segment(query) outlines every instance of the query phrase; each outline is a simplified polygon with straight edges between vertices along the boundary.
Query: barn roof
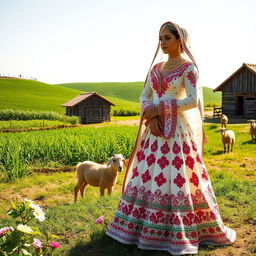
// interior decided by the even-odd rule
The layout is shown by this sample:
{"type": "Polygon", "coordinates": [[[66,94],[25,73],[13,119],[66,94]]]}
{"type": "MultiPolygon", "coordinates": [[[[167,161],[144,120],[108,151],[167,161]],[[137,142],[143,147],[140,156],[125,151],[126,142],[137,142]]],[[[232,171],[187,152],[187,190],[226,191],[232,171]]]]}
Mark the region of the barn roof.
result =
{"type": "Polygon", "coordinates": [[[66,107],[73,107],[77,105],[83,101],[89,98],[94,95],[95,95],[101,98],[105,101],[109,103],[109,104],[114,106],[116,105],[105,98],[99,95],[98,93],[94,92],[89,92],[87,93],[82,93],[76,97],[72,99],[61,105],[61,106],[66,107]]]}
{"type": "Polygon", "coordinates": [[[243,65],[229,77],[217,87],[213,90],[213,92],[218,91],[222,91],[222,89],[226,84],[229,81],[238,73],[243,69],[245,68],[252,72],[256,75],[256,64],[249,64],[243,63],[243,65]]]}

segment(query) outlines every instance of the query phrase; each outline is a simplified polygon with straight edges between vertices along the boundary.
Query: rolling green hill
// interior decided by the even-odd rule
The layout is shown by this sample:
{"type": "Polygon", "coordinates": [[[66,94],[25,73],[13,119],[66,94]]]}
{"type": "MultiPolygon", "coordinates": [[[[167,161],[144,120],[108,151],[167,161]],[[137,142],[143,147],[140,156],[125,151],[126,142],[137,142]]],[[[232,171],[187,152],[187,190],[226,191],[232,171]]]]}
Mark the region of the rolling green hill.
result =
{"type": "MultiPolygon", "coordinates": [[[[136,102],[138,102],[141,91],[143,87],[143,82],[125,82],[121,83],[113,82],[109,82],[107,83],[71,83],[57,84],[57,85],[62,87],[75,89],[83,91],[96,91],[100,94],[106,96],[118,98],[136,102]]],[[[207,87],[203,87],[205,106],[216,104],[216,105],[220,105],[221,101],[221,93],[219,92],[213,93],[212,88],[207,87]]]]}
{"type": "MultiPolygon", "coordinates": [[[[31,80],[11,79],[6,79],[2,78],[0,81],[0,109],[12,109],[44,111],[54,111],[64,113],[66,109],[60,105],[80,94],[82,91],[75,89],[70,88],[66,88],[59,86],[53,85],[31,80]]],[[[139,103],[120,99],[113,97],[105,97],[109,100],[116,104],[120,108],[139,108],[139,103]]]]}
{"type": "MultiPolygon", "coordinates": [[[[13,109],[41,111],[54,111],[62,113],[65,113],[65,108],[61,107],[62,104],[78,95],[83,91],[95,91],[104,96],[109,100],[116,104],[118,108],[122,108],[126,109],[130,108],[139,110],[139,96],[143,87],[143,82],[112,83],[74,83],[54,85],[31,80],[11,79],[6,79],[2,78],[0,81],[0,109],[13,109]]],[[[220,104],[220,100],[221,98],[220,93],[213,93],[211,88],[204,87],[205,107],[209,104],[220,104]]]]}

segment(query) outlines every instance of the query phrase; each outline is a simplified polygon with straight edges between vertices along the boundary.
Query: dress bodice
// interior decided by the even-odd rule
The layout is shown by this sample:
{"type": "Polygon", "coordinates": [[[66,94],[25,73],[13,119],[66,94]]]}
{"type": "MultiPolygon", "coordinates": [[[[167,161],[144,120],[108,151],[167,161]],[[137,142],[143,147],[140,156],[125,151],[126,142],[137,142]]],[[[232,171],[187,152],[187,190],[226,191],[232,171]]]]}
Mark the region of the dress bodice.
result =
{"type": "Polygon", "coordinates": [[[184,81],[184,74],[187,69],[192,63],[190,62],[185,62],[178,67],[170,71],[165,74],[162,73],[160,69],[162,63],[159,63],[155,65],[151,72],[151,78],[150,85],[152,89],[153,93],[152,98],[153,103],[156,104],[160,102],[158,101],[163,101],[173,99],[181,99],[185,97],[186,93],[184,81]]]}

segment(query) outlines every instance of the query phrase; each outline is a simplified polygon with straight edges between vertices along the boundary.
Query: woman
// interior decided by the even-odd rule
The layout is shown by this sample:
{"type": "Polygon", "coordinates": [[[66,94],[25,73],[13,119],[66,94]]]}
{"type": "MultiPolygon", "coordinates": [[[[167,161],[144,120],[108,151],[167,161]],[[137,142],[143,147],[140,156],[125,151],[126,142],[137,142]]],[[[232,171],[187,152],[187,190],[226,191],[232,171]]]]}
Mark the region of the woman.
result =
{"type": "Polygon", "coordinates": [[[140,249],[164,250],[174,255],[193,254],[198,254],[199,244],[210,244],[223,245],[232,244],[236,237],[235,231],[225,226],[222,221],[216,200],[206,168],[202,158],[202,147],[206,140],[203,127],[203,98],[202,89],[197,82],[198,78],[198,72],[196,63],[189,49],[188,42],[188,36],[186,30],[171,22],[166,22],[161,26],[159,34],[159,43],[149,72],[140,99],[142,109],[141,113],[140,127],[135,146],[128,163],[126,175],[123,187],[123,195],[113,221],[108,227],[107,234],[120,242],[127,244],[137,244],[140,249]],[[161,53],[161,49],[168,57],[167,61],[154,64],[161,53]]]}

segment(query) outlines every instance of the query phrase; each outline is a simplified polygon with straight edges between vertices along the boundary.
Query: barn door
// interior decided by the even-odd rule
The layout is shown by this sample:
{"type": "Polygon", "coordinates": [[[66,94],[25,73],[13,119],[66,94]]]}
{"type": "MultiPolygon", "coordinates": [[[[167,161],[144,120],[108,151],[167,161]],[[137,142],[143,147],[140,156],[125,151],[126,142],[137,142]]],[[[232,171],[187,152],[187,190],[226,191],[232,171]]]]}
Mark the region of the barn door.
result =
{"type": "Polygon", "coordinates": [[[86,117],[87,123],[100,122],[102,122],[102,109],[100,108],[86,108],[86,117]]]}
{"type": "Polygon", "coordinates": [[[236,115],[244,115],[244,96],[237,96],[236,99],[236,115]]]}

